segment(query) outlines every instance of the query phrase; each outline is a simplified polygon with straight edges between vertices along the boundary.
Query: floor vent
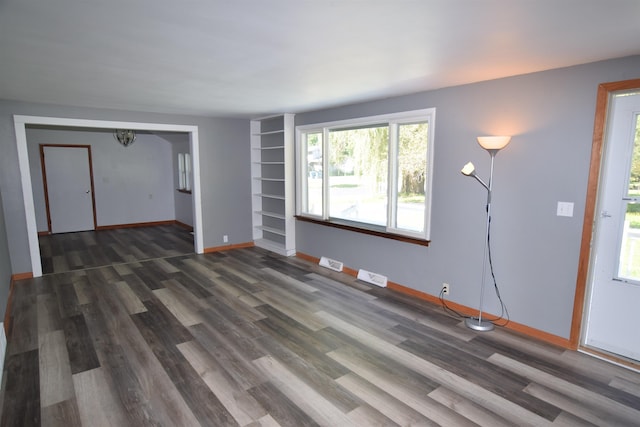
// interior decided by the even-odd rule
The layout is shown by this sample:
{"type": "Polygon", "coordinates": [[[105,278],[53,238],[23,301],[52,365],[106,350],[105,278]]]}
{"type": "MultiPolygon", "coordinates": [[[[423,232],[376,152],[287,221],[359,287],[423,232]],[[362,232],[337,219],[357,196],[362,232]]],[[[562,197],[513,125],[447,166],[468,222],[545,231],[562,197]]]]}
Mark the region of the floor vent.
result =
{"type": "Polygon", "coordinates": [[[343,268],[343,263],[339,261],[324,257],[321,257],[319,264],[319,265],[330,269],[335,271],[342,272],[343,268]]]}
{"type": "Polygon", "coordinates": [[[370,272],[362,269],[360,269],[357,276],[358,279],[377,286],[382,287],[387,287],[387,277],[379,274],[370,272]]]}

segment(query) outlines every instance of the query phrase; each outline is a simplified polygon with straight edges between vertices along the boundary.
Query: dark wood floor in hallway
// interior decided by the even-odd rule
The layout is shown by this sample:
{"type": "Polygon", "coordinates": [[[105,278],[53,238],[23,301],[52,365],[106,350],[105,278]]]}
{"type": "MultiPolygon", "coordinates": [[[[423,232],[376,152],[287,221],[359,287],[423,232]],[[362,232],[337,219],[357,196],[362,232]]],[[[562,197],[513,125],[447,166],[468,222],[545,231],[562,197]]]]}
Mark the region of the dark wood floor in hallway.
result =
{"type": "Polygon", "coordinates": [[[192,233],[184,227],[174,224],[153,226],[110,229],[98,231],[88,231],[47,235],[38,236],[43,274],[58,273],[74,270],[80,270],[95,267],[118,264],[155,258],[160,258],[194,253],[194,242],[192,233]]]}
{"type": "Polygon", "coordinates": [[[640,374],[587,356],[524,338],[502,329],[481,333],[472,331],[436,307],[386,289],[372,287],[344,274],[333,272],[297,258],[285,258],[255,247],[201,255],[179,255],[64,272],[16,282],[3,386],[2,426],[348,426],[469,425],[498,426],[590,425],[613,426],[640,425],[640,374]]]}

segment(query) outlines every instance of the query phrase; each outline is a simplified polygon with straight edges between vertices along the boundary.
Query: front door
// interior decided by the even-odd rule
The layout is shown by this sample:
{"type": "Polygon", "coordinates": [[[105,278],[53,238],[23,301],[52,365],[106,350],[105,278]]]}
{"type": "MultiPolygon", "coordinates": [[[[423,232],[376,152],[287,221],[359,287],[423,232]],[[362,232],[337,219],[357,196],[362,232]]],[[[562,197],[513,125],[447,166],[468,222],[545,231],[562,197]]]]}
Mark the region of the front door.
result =
{"type": "Polygon", "coordinates": [[[594,252],[585,338],[585,345],[635,360],[640,361],[640,329],[637,320],[640,309],[640,92],[612,94],[611,107],[608,113],[601,184],[595,225],[594,252]]]}
{"type": "Polygon", "coordinates": [[[89,146],[67,146],[41,145],[41,151],[43,164],[47,205],[47,210],[51,233],[59,233],[91,230],[95,229],[94,216],[94,203],[93,199],[90,148],[89,146]]]}

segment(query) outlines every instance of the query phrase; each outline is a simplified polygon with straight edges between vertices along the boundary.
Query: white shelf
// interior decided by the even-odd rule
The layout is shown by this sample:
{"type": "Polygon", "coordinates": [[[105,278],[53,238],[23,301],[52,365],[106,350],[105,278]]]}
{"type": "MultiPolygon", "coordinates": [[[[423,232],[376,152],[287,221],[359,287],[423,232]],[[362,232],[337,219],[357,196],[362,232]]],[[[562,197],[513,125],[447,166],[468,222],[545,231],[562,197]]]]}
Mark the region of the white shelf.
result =
{"type": "Polygon", "coordinates": [[[278,134],[282,134],[285,132],[284,129],[280,129],[282,130],[278,130],[262,132],[254,133],[253,135],[257,136],[274,135],[278,134]]]}
{"type": "Polygon", "coordinates": [[[252,120],[250,132],[251,140],[251,151],[253,230],[253,237],[255,245],[283,255],[290,256],[295,254],[295,215],[294,193],[295,189],[294,170],[294,114],[281,114],[252,120]],[[274,176],[283,178],[271,178],[274,176]]]}
{"type": "Polygon", "coordinates": [[[261,193],[257,193],[253,195],[256,196],[265,198],[281,200],[286,200],[285,196],[273,194],[261,193]]]}
{"type": "Polygon", "coordinates": [[[254,147],[253,150],[263,151],[264,150],[281,150],[285,148],[284,146],[270,146],[266,147],[254,147]]]}
{"type": "Polygon", "coordinates": [[[269,178],[256,177],[252,178],[254,179],[262,181],[280,182],[285,182],[285,179],[281,178],[269,178]]]}
{"type": "Polygon", "coordinates": [[[283,236],[286,236],[286,234],[285,230],[279,229],[273,227],[263,226],[256,226],[261,230],[266,231],[271,233],[283,236]]]}
{"type": "Polygon", "coordinates": [[[255,211],[256,214],[268,217],[280,219],[286,219],[286,217],[284,215],[272,212],[266,211],[255,211]]]}

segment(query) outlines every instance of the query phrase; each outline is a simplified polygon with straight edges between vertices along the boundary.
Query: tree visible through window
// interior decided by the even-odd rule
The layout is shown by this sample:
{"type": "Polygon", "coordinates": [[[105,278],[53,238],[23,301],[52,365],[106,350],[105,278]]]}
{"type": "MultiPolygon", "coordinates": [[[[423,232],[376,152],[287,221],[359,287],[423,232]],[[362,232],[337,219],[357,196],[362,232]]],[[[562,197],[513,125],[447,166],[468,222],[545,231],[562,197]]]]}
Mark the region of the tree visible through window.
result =
{"type": "Polygon", "coordinates": [[[322,133],[310,133],[306,135],[305,144],[307,148],[307,159],[305,169],[308,175],[306,188],[304,205],[305,205],[309,214],[320,216],[322,215],[323,186],[322,185],[323,170],[322,151],[322,133]]]}
{"type": "Polygon", "coordinates": [[[330,202],[329,217],[339,218],[384,226],[387,222],[388,139],[388,127],[377,126],[367,128],[330,131],[329,136],[329,198],[330,202]]]}
{"type": "Polygon", "coordinates": [[[405,124],[399,126],[398,174],[399,186],[398,202],[396,214],[397,222],[397,228],[420,232],[424,232],[424,215],[426,191],[427,158],[428,140],[428,122],[405,124]]]}

